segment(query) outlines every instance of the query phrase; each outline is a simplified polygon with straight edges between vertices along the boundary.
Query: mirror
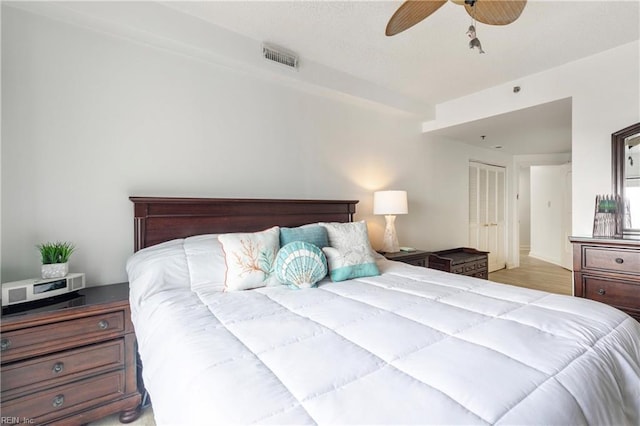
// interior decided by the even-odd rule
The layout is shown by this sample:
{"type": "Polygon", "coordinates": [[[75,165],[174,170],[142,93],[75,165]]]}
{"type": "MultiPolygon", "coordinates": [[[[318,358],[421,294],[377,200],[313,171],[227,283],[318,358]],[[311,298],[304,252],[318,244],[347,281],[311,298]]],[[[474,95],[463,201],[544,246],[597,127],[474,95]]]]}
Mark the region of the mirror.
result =
{"type": "Polygon", "coordinates": [[[612,134],[612,149],[613,191],[625,201],[625,210],[623,218],[623,233],[625,237],[632,236],[640,238],[640,122],[612,134]]]}

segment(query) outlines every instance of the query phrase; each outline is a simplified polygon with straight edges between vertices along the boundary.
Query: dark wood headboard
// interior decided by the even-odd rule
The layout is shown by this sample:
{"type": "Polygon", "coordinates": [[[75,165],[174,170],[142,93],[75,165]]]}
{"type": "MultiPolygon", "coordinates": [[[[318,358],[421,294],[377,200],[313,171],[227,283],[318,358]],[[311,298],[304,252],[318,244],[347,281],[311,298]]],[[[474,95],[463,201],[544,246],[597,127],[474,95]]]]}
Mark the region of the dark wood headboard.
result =
{"type": "Polygon", "coordinates": [[[134,251],[169,240],[203,234],[238,232],[255,232],[275,226],[293,227],[315,222],[352,222],[357,200],[291,200],[269,199],[224,199],[202,198],[148,197],[131,196],[130,200],[134,203],[134,251]]]}

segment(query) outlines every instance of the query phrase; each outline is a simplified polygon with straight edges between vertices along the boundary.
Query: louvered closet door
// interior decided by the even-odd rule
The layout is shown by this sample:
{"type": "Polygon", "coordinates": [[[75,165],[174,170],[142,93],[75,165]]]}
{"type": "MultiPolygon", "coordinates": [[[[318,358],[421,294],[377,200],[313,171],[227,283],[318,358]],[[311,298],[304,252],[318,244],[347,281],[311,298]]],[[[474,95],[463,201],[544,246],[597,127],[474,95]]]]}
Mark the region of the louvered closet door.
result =
{"type": "Polygon", "coordinates": [[[476,249],[489,252],[489,272],[504,268],[506,263],[505,206],[505,168],[487,165],[470,161],[469,170],[469,245],[476,249]]]}

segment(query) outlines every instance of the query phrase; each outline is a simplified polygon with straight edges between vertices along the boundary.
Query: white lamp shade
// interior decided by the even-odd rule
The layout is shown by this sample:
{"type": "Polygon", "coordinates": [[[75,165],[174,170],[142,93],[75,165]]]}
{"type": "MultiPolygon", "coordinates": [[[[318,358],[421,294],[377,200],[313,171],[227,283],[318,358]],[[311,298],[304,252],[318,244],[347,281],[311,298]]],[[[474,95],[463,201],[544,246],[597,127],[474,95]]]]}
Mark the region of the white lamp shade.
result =
{"type": "Polygon", "coordinates": [[[392,190],[387,191],[378,191],[374,192],[373,214],[388,215],[407,214],[408,212],[407,191],[392,190]]]}

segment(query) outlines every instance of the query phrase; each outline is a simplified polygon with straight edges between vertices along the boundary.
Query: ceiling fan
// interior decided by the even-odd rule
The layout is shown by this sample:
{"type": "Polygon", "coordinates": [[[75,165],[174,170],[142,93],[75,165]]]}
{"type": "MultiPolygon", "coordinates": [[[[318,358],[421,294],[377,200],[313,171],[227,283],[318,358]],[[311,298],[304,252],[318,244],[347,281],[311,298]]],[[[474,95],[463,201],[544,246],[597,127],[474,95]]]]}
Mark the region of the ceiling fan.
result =
{"type": "MultiPolygon", "coordinates": [[[[490,25],[506,25],[515,21],[521,14],[526,4],[526,0],[451,0],[455,4],[462,5],[473,20],[490,25]]],[[[447,0],[407,0],[399,7],[390,19],[387,25],[385,33],[388,36],[393,36],[411,27],[420,22],[432,14],[447,2],[447,0]]]]}

